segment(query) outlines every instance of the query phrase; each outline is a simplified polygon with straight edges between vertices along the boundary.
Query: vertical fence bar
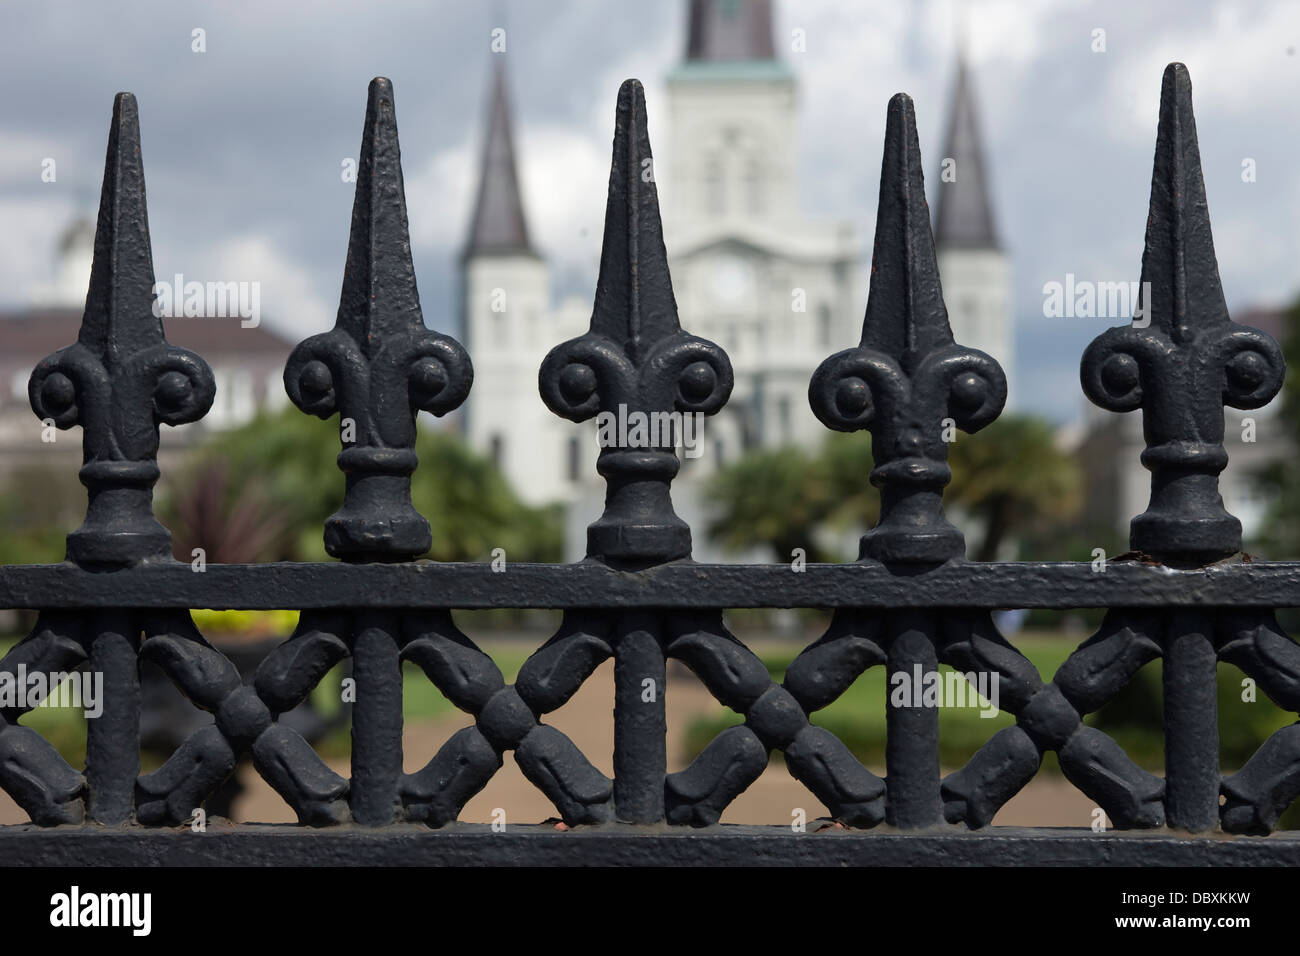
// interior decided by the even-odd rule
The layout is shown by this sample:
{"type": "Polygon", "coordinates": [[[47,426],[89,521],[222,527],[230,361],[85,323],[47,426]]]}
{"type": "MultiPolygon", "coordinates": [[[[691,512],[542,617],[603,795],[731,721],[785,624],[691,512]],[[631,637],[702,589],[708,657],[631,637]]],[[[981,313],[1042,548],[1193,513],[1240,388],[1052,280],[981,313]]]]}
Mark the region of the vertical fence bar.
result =
{"type": "Polygon", "coordinates": [[[98,633],[91,638],[88,667],[91,674],[103,675],[103,711],[98,717],[87,721],[86,768],[89,819],[101,824],[116,825],[130,821],[133,815],[136,778],[140,770],[139,734],[140,724],[140,692],[138,659],[139,633],[132,623],[132,616],[125,612],[109,612],[100,620],[98,633]]]}
{"type": "MultiPolygon", "coordinates": [[[[339,413],[341,445],[338,466],[346,475],[344,505],[325,522],[326,551],[348,562],[406,562],[431,548],[431,528],[410,500],[410,479],[416,467],[416,414],[420,409],[439,416],[460,406],[470,390],[473,374],[469,356],[457,342],[424,326],[412,260],[392,84],[379,76],[370,83],[342,291],[334,329],[299,343],[286,364],[284,379],[289,397],[301,410],[325,419],[339,413]]],[[[357,697],[353,708],[351,810],[355,822],[373,826],[389,824],[399,816],[402,766],[402,683],[398,615],[366,612],[354,618],[350,640],[357,697]]]]}
{"type": "Polygon", "coordinates": [[[1167,823],[1171,828],[1198,831],[1212,830],[1218,822],[1220,778],[1217,709],[1217,655],[1208,631],[1211,622],[1206,616],[1187,612],[1174,614],[1164,645],[1163,693],[1167,823]]]}
{"type": "Polygon", "coordinates": [[[394,615],[364,614],[353,639],[352,657],[356,696],[352,714],[352,781],[349,799],[353,820],[363,825],[380,826],[396,821],[400,806],[399,784],[402,772],[402,677],[398,643],[395,637],[397,622],[394,615]]]}
{"type": "MultiPolygon", "coordinates": [[[[154,271],[148,221],[137,105],[132,93],[119,93],[115,99],[105,162],[89,286],[77,342],[49,355],[35,367],[28,383],[29,402],[36,415],[64,430],[78,424],[83,426],[83,465],[78,476],[89,492],[87,514],[82,526],[67,536],[67,559],[83,567],[102,571],[171,560],[171,534],[153,517],[151,492],[158,477],[159,424],[177,425],[198,420],[209,410],[216,390],[212,373],[200,356],[168,344],[155,306],[154,271]]],[[[133,612],[119,609],[91,619],[87,629],[88,668],[103,681],[103,713],[88,722],[86,760],[89,818],[112,826],[131,821],[139,769],[140,691],[138,655],[141,628],[133,612]]]]}
{"type": "Polygon", "coordinates": [[[666,662],[662,646],[647,613],[627,617],[627,629],[618,635],[614,644],[615,674],[614,802],[617,819],[629,823],[654,823],[664,819],[664,784],[666,773],[666,719],[665,698],[666,662]]]}
{"type": "MultiPolygon", "coordinates": [[[[667,263],[642,86],[630,79],[619,90],[599,277],[589,333],[556,346],[544,360],[538,375],[543,400],[556,414],[579,423],[601,414],[626,423],[636,416],[655,422],[683,414],[706,415],[718,412],[730,395],[734,377],[728,358],[717,345],[686,333],[680,326],[667,263]]],[[[637,439],[633,430],[603,426],[597,469],[608,485],[603,515],[588,527],[588,558],[622,570],[638,570],[691,556],[691,528],[674,513],[669,486],[679,470],[675,437],[652,425],[637,439]]],[[[631,823],[652,823],[664,820],[666,766],[665,665],[662,612],[639,612],[618,617],[612,624],[615,665],[615,739],[613,796],[617,819],[631,823]]]]}
{"type": "MultiPolygon", "coordinates": [[[[1131,325],[1109,329],[1090,344],[1080,364],[1084,391],[1094,403],[1114,412],[1143,411],[1146,443],[1141,462],[1152,472],[1150,505],[1131,521],[1130,546],[1176,568],[1202,567],[1241,551],[1241,523],[1223,507],[1218,477],[1229,461],[1224,445],[1224,405],[1254,409],[1269,402],[1281,388],[1286,366],[1281,350],[1271,336],[1231,321],[1219,279],[1192,104],[1191,81],[1185,65],[1173,63],[1164,72],[1138,307],[1131,325]]],[[[1162,622],[1167,824],[1178,829],[1209,830],[1217,824],[1219,782],[1215,652],[1209,615],[1179,610],[1162,622]]]]}
{"type": "Polygon", "coordinates": [[[939,732],[938,707],[920,705],[923,675],[938,673],[938,662],[930,631],[934,622],[919,612],[904,612],[891,619],[895,632],[888,649],[886,698],[887,736],[886,743],[887,789],[886,820],[892,826],[909,829],[933,826],[942,822],[942,804],[940,794],[939,732]],[[892,691],[898,679],[894,675],[902,675],[899,683],[911,692],[901,707],[892,703],[892,691]]]}
{"type": "MultiPolygon", "coordinates": [[[[951,478],[945,434],[951,424],[973,433],[996,419],[1006,400],[1006,379],[999,365],[987,354],[955,344],[943,300],[925,193],[914,108],[910,97],[900,93],[891,99],[888,109],[870,287],[860,346],[830,356],[815,372],[808,391],[813,410],[826,426],[841,431],[870,430],[875,466],[869,480],[881,490],[880,521],[861,539],[860,558],[896,566],[901,573],[915,573],[964,556],[964,535],[944,517],[941,493],[951,478]]],[[[939,673],[934,642],[939,618],[914,611],[891,615],[885,626],[893,631],[887,652],[887,821],[901,828],[920,828],[942,823],[938,746],[938,709],[919,700],[920,683],[939,673]],[[890,697],[897,677],[910,692],[904,706],[894,706],[890,697]]]]}

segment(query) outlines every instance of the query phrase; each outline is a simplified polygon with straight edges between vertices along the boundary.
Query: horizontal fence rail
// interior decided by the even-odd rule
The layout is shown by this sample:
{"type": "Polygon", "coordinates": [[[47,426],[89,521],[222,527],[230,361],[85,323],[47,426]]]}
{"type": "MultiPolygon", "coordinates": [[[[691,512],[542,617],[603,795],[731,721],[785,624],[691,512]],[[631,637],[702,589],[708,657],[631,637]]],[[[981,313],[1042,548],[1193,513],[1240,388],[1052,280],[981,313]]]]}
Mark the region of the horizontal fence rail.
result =
{"type": "Polygon", "coordinates": [[[567,565],[512,563],[501,573],[484,563],[418,562],[397,565],[301,563],[208,565],[201,575],[182,563],[143,565],[106,575],[68,565],[0,566],[0,607],[30,609],[146,608],[279,609],[291,593],[296,610],[339,609],[361,606],[391,609],[609,609],[621,607],[699,609],[765,608],[876,609],[951,607],[978,609],[1074,609],[1118,607],[1172,607],[1277,609],[1300,607],[1300,564],[1281,562],[1222,564],[1203,569],[1181,570],[1111,559],[1102,573],[1089,562],[1003,562],[947,564],[906,574],[876,563],[808,564],[797,574],[787,565],[673,563],[632,573],[595,563],[567,565]]]}
{"type": "MultiPolygon", "coordinates": [[[[1144,413],[1152,502],[1132,523],[1132,554],[1103,563],[969,563],[962,533],[943,516],[947,422],[974,434],[996,419],[1007,397],[1005,373],[990,356],[954,342],[942,298],[911,99],[901,93],[889,102],[870,289],[860,344],[825,359],[809,383],[811,407],[829,429],[871,432],[881,516],[850,565],[716,565],[691,561],[691,530],[674,512],[669,489],[680,465],[673,446],[602,446],[596,465],[608,485],[604,513],[588,530],[588,558],[576,565],[434,563],[417,559],[431,547],[430,526],[411,504],[417,412],[448,413],[464,402],[474,380],[470,357],[456,340],[425,328],[412,267],[392,89],[382,77],[370,86],[342,294],[335,328],[298,344],[283,374],[287,393],[304,413],[347,421],[338,461],[347,495],[323,529],[332,564],[209,565],[200,572],[171,558],[170,534],[152,515],[159,427],[200,420],[214,401],[214,378],[202,357],[168,344],[152,307],[154,282],[135,101],[129,93],[115,101],[86,311],[78,341],[46,358],[30,377],[32,410],[61,428],[82,425],[88,510],[62,565],[0,567],[0,606],[38,611],[34,630],[0,662],[0,677],[86,668],[104,677],[103,714],[88,723],[86,768],[79,772],[19,719],[32,707],[0,700],[0,782],[33,823],[0,829],[0,849],[11,862],[524,862],[1111,863],[1300,862],[1300,840],[1270,833],[1300,790],[1300,723],[1278,730],[1235,775],[1219,771],[1216,665],[1235,664],[1283,709],[1300,712],[1300,648],[1274,620],[1275,609],[1300,606],[1300,564],[1258,561],[1241,554],[1241,524],[1224,510],[1217,479],[1225,464],[1223,407],[1258,408],[1278,394],[1286,368],[1273,339],[1229,320],[1217,276],[1186,68],[1173,63],[1164,74],[1138,318],[1101,335],[1082,356],[1082,387],[1101,407],[1144,413]],[[880,778],[812,718],[872,666],[884,667],[890,682],[945,665],[994,678],[1015,724],[995,733],[963,768],[941,775],[937,708],[880,702],[887,715],[886,775],[880,778]],[[995,814],[1035,776],[1050,751],[1073,784],[1130,835],[990,827],[995,814]],[[1142,770],[1110,735],[1083,722],[1153,660],[1163,659],[1166,776],[1142,770]],[[717,827],[724,810],[764,771],[773,752],[833,816],[830,835],[811,841],[791,827],[717,827]],[[723,730],[684,771],[667,773],[664,694],[667,661],[683,661],[744,723],[723,730]],[[1103,623],[1048,680],[995,627],[995,608],[1107,608],[1103,623]],[[484,608],[561,608],[562,624],[507,685],[497,664],[457,627],[451,611],[484,608]],[[302,827],[237,826],[200,844],[183,826],[230,776],[244,757],[295,811],[302,827]],[[347,659],[355,682],[350,779],[337,775],[283,716],[307,699],[326,672],[347,659]],[[727,608],[831,609],[828,631],[796,657],[779,683],[722,621],[727,608]],[[247,677],[195,627],[189,608],[296,608],[300,624],[247,677]],[[463,807],[499,770],[508,751],[569,828],[513,827],[511,838],[456,822],[463,807]],[[140,774],[141,660],[153,661],[213,723],[193,732],[156,771],[140,774]],[[402,665],[415,663],[451,702],[474,717],[413,774],[402,769],[402,665]],[[615,682],[613,777],[602,774],[566,735],[544,721],[610,658],[615,682]]],[[[553,348],[539,370],[540,397],[555,413],[578,423],[613,410],[715,414],[730,398],[734,373],[723,349],[682,329],[670,283],[641,86],[628,80],[618,98],[602,257],[589,332],[553,348]]]]}

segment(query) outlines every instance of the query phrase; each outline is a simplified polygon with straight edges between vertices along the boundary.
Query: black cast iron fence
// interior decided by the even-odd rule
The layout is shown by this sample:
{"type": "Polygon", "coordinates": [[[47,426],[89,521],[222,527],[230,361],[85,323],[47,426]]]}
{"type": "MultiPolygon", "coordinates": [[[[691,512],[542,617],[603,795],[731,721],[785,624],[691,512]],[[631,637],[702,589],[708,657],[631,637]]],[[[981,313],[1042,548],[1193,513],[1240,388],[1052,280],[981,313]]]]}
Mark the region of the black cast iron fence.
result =
{"type": "MultiPolygon", "coordinates": [[[[1300,649],[1276,623],[1273,609],[1300,605],[1300,564],[1239,561],[1241,524],[1224,510],[1217,479],[1225,464],[1223,406],[1259,408],[1280,390],[1285,362],[1271,337],[1230,321],[1217,275],[1186,68],[1165,70],[1142,277],[1141,321],[1103,333],[1082,357],[1083,390],[1103,408],[1144,413],[1152,503],[1132,524],[1132,547],[1149,558],[1130,563],[966,563],[962,534],[944,519],[941,495],[950,478],[943,420],[974,433],[997,418],[1007,395],[1003,371],[989,355],[954,343],[941,294],[911,99],[900,93],[889,104],[871,282],[861,343],[826,359],[808,389],[813,410],[830,429],[871,431],[882,515],[851,565],[698,565],[668,489],[680,463],[668,443],[602,448],[596,466],[609,485],[604,513],[589,529],[589,557],[577,565],[514,565],[503,575],[484,564],[420,562],[431,532],[410,501],[417,410],[443,415],[463,403],[473,379],[470,358],[457,342],[424,326],[412,267],[391,84],[371,83],[340,311],[333,330],[300,343],[284,370],[287,392],[303,412],[352,420],[356,436],[339,454],[347,499],[325,525],[326,547],[341,563],[189,566],[171,559],[169,533],[152,516],[159,425],[197,421],[213,402],[214,380],[202,357],[169,345],[152,310],[154,282],[134,98],[120,93],[114,107],[89,293],[79,340],[42,361],[29,381],[32,409],[61,428],[82,425],[88,512],[61,565],[0,567],[0,606],[40,610],[35,630],[0,663],[0,673],[89,669],[105,676],[104,714],[89,723],[84,773],[19,721],[25,707],[0,708],[0,783],[33,819],[0,832],[1,858],[13,862],[1066,862],[1300,862],[1300,840],[1270,830],[1300,790],[1300,724],[1277,731],[1239,772],[1223,778],[1218,763],[1216,663],[1235,663],[1287,711],[1300,711],[1300,649]],[[886,778],[877,777],[809,716],[833,701],[869,666],[908,675],[940,666],[997,675],[1002,706],[1016,717],[960,769],[941,779],[935,707],[887,706],[886,778]],[[1109,735],[1082,722],[1152,659],[1163,658],[1166,777],[1141,770],[1109,735]],[[987,827],[996,812],[1034,777],[1047,751],[1124,833],[987,827]],[[685,662],[719,701],[744,715],[679,773],[666,773],[666,729],[663,688],[668,657],[685,662]],[[1048,681],[992,624],[991,609],[1107,607],[1100,629],[1048,681]],[[350,780],[333,773],[299,734],[280,721],[345,656],[356,682],[350,780]],[[762,773],[773,750],[843,827],[717,827],[723,809],[762,773]],[[153,773],[139,775],[140,659],[157,663],[197,707],[216,715],[153,773]],[[455,608],[563,608],[560,629],[525,662],[514,685],[453,622],[455,608]],[[723,623],[724,608],[832,608],[830,629],[793,661],[780,684],[723,623]],[[299,608],[298,630],[266,656],[249,681],[196,630],[187,608],[299,608]],[[453,703],[475,717],[414,773],[403,773],[401,664],[414,661],[453,703]],[[184,825],[244,756],[295,810],[302,826],[243,825],[197,833],[184,825]],[[608,658],[614,658],[614,778],[601,774],[565,735],[544,721],[608,658]],[[457,824],[459,810],[499,769],[508,750],[570,828],[457,824]]],[[[605,411],[716,413],[728,399],[734,376],[724,351],[680,328],[669,276],[640,84],[629,80],[619,92],[602,257],[590,331],[553,349],[539,370],[541,397],[554,412],[579,423],[605,411]]]]}

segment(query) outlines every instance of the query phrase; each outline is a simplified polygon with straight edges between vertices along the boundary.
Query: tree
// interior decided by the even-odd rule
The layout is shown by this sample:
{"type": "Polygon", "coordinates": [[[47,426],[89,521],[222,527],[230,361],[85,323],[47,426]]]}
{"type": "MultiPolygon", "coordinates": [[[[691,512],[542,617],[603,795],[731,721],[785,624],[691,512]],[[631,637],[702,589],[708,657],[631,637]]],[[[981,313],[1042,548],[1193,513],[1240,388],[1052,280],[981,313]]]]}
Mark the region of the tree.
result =
{"type": "MultiPolygon", "coordinates": [[[[344,477],[335,464],[339,449],[338,421],[322,421],[288,407],[277,414],[263,413],[245,425],[213,436],[197,451],[193,466],[183,471],[179,482],[169,483],[164,507],[168,524],[178,529],[206,528],[210,539],[229,552],[240,545],[228,539],[233,521],[261,538],[268,537],[258,515],[277,527],[258,553],[262,560],[319,560],[324,558],[323,522],[343,504],[344,477]],[[223,471],[230,477],[219,496],[202,476],[223,471]]],[[[427,557],[437,560],[487,560],[494,548],[503,548],[510,560],[535,561],[558,560],[562,551],[562,528],[557,508],[533,508],[523,504],[494,464],[469,449],[456,434],[421,429],[415,442],[419,465],[412,477],[412,501],[431,525],[433,545],[427,557]]],[[[189,552],[178,544],[178,555],[189,561],[189,552]]]]}
{"type": "Polygon", "coordinates": [[[0,564],[33,564],[56,563],[65,560],[66,536],[80,525],[85,516],[87,503],[86,491],[77,478],[77,466],[66,459],[44,466],[31,465],[16,468],[0,491],[0,564]]]}
{"type": "MultiPolygon", "coordinates": [[[[795,446],[754,452],[717,472],[706,493],[718,513],[708,531],[722,546],[737,550],[757,546],[769,546],[780,561],[788,560],[793,547],[804,548],[809,560],[840,560],[817,543],[825,530],[873,527],[879,516],[879,494],[868,482],[873,463],[869,434],[863,432],[851,434],[832,433],[815,456],[795,446]]],[[[1050,423],[1030,416],[1009,415],[982,430],[977,436],[960,436],[948,452],[954,478],[946,489],[945,502],[983,526],[974,555],[976,560],[995,560],[1004,542],[1014,536],[1055,532],[1078,516],[1081,505],[1082,473],[1075,459],[1056,448],[1050,423]]]]}
{"type": "Polygon", "coordinates": [[[974,436],[961,435],[950,445],[949,462],[954,475],[945,495],[946,502],[983,524],[981,540],[972,557],[979,561],[996,561],[1004,542],[1015,536],[1059,530],[1077,517],[1082,506],[1082,472],[1077,460],[1057,448],[1050,423],[1033,416],[1006,414],[974,436]]]}
{"type": "Polygon", "coordinates": [[[874,524],[878,511],[878,497],[866,480],[871,467],[870,440],[866,433],[851,435],[833,433],[815,456],[796,446],[752,452],[716,472],[706,488],[706,500],[719,511],[708,527],[708,534],[724,547],[735,551],[753,547],[770,547],[779,562],[789,560],[795,548],[803,549],[808,561],[833,561],[841,558],[819,543],[821,529],[874,524]]]}

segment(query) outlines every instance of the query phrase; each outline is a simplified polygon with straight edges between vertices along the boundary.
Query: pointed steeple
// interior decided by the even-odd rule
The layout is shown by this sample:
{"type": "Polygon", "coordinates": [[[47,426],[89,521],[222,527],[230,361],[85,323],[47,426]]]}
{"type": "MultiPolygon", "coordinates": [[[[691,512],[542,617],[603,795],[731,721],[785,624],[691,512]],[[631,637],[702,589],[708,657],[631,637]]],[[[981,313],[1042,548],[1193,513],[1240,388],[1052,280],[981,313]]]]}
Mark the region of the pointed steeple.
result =
{"type": "Polygon", "coordinates": [[[940,177],[934,240],[939,248],[1000,248],[993,219],[988,180],[977,119],[972,80],[964,52],[959,55],[943,158],[954,160],[955,182],[940,177]]]}
{"type": "Polygon", "coordinates": [[[494,65],[487,134],[484,142],[477,198],[468,239],[463,255],[466,259],[480,255],[537,255],[530,242],[521,194],[515,155],[510,106],[503,63],[498,56],[494,65]]]}
{"type": "Polygon", "coordinates": [[[754,61],[775,59],[771,0],[690,0],[688,15],[688,39],[686,57],[687,61],[754,61]]]}

